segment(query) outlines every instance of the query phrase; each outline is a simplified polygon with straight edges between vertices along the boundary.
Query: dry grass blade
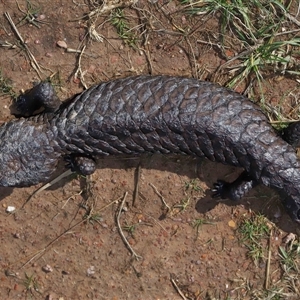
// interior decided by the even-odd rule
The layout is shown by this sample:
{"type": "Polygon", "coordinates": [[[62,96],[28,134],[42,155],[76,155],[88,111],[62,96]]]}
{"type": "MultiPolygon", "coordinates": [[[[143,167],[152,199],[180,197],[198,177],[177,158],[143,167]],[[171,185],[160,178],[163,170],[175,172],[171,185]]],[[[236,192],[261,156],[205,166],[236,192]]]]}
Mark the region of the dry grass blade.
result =
{"type": "Polygon", "coordinates": [[[172,278],[173,276],[171,275],[171,279],[170,279],[174,287],[183,300],[188,300],[188,298],[186,298],[184,294],[180,289],[176,283],[175,279],[173,278],[172,278]]]}
{"type": "Polygon", "coordinates": [[[86,218],[85,218],[75,224],[66,230],[50,242],[42,249],[36,252],[36,254],[26,261],[20,268],[21,269],[23,268],[31,262],[36,258],[40,258],[45,251],[62,237],[79,225],[85,222],[86,220],[86,218]]]}
{"type": "Polygon", "coordinates": [[[78,59],[77,69],[74,75],[75,79],[79,78],[82,85],[83,85],[86,90],[88,88],[86,84],[85,85],[84,76],[86,72],[84,71],[82,71],[81,66],[81,60],[86,47],[85,44],[80,52],[78,59]]]}
{"type": "MultiPolygon", "coordinates": [[[[183,6],[185,11],[192,15],[214,16],[218,14],[220,16],[218,21],[220,26],[219,39],[222,46],[221,50],[226,60],[210,77],[212,81],[216,81],[233,89],[241,89],[247,94],[252,94],[257,86],[259,88],[262,106],[265,102],[264,80],[269,76],[287,76],[297,79],[300,74],[297,62],[300,44],[297,34],[299,30],[300,21],[289,12],[292,6],[290,2],[283,2],[278,0],[264,1],[253,0],[245,1],[235,0],[231,1],[215,0],[181,0],[180,2],[183,6]],[[234,51],[222,51],[228,46],[234,51]]],[[[297,12],[293,14],[297,17],[297,12]]],[[[219,43],[214,43],[216,47],[219,43]]]]}
{"type": "Polygon", "coordinates": [[[49,248],[50,247],[62,237],[73,230],[75,228],[79,225],[93,218],[93,212],[94,212],[93,208],[94,207],[90,208],[88,212],[84,217],[84,218],[73,225],[64,231],[54,239],[49,242],[44,248],[38,251],[29,259],[19,268],[21,269],[23,268],[35,259],[37,258],[41,258],[42,256],[49,248]]]}
{"type": "Polygon", "coordinates": [[[265,285],[265,289],[267,290],[269,289],[270,277],[270,273],[271,257],[272,253],[271,248],[272,232],[273,231],[270,231],[268,247],[268,254],[266,268],[266,272],[265,285]]]}
{"type": "Polygon", "coordinates": [[[30,196],[25,202],[22,206],[23,209],[27,203],[35,196],[41,192],[54,184],[58,182],[62,179],[74,173],[70,170],[67,170],[62,174],[57,177],[50,182],[44,185],[38,189],[33,193],[30,196]]]}
{"type": "Polygon", "coordinates": [[[123,208],[126,198],[128,194],[128,192],[127,191],[124,195],[123,199],[120,205],[120,207],[118,213],[116,217],[117,226],[120,234],[123,240],[123,241],[127,247],[130,251],[133,256],[134,256],[136,260],[142,259],[142,257],[136,253],[130,245],[123,232],[122,229],[120,222],[120,218],[123,208]]]}
{"type": "Polygon", "coordinates": [[[41,76],[40,72],[43,72],[40,66],[36,60],[34,56],[25,42],[15,25],[9,13],[7,12],[4,13],[4,14],[20,41],[22,45],[26,51],[28,57],[31,65],[37,73],[40,78],[41,78],[41,76]]]}
{"type": "Polygon", "coordinates": [[[153,188],[155,192],[161,199],[161,200],[169,212],[171,210],[170,206],[167,204],[164,198],[154,185],[151,183],[148,184],[153,188]]]}
{"type": "Polygon", "coordinates": [[[135,182],[133,198],[132,205],[134,207],[138,198],[139,192],[139,185],[141,170],[141,166],[140,163],[136,169],[135,174],[135,182]]]}
{"type": "Polygon", "coordinates": [[[14,44],[12,44],[6,41],[0,40],[0,47],[5,47],[10,49],[14,49],[18,47],[14,44]]]}
{"type": "Polygon", "coordinates": [[[89,37],[93,40],[98,42],[102,42],[103,40],[103,36],[102,36],[97,32],[96,28],[95,21],[99,16],[109,12],[117,8],[123,7],[127,7],[137,3],[139,1],[137,0],[104,0],[102,4],[99,6],[93,5],[96,7],[87,15],[88,21],[88,31],[89,37]]]}
{"type": "Polygon", "coordinates": [[[298,26],[300,26],[300,21],[296,18],[294,17],[290,14],[286,12],[285,15],[286,18],[293,22],[298,26]]]}
{"type": "Polygon", "coordinates": [[[89,13],[88,16],[90,18],[96,17],[105,13],[109,12],[115,8],[124,7],[130,6],[137,3],[139,1],[137,0],[107,0],[102,2],[104,3],[99,7],[96,8],[89,13]]]}

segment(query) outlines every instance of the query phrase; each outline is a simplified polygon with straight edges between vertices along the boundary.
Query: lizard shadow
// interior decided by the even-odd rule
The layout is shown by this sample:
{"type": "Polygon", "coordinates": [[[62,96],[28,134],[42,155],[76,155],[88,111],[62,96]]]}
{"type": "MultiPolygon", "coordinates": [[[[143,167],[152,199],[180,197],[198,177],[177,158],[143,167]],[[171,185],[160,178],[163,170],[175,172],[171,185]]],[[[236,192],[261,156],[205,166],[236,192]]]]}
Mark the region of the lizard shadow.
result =
{"type": "MultiPolygon", "coordinates": [[[[261,184],[253,188],[248,194],[238,201],[233,201],[228,199],[212,198],[212,193],[210,190],[206,190],[205,196],[198,200],[195,206],[196,211],[200,213],[205,213],[209,212],[221,203],[222,203],[231,208],[231,214],[233,218],[235,215],[239,215],[240,205],[250,212],[252,211],[256,213],[265,215],[269,220],[277,225],[283,231],[296,233],[299,229],[299,225],[290,218],[281,202],[280,197],[276,190],[272,189],[261,184]]],[[[212,188],[214,183],[221,179],[230,182],[234,181],[243,171],[243,169],[206,160],[204,160],[202,166],[199,170],[198,176],[201,180],[206,182],[209,187],[212,188]]]]}
{"type": "MultiPolygon", "coordinates": [[[[101,169],[136,169],[139,164],[142,168],[166,171],[191,178],[199,178],[205,187],[204,197],[197,199],[194,208],[199,214],[216,213],[211,211],[222,202],[228,207],[232,207],[231,214],[233,215],[235,210],[239,210],[239,205],[243,205],[245,209],[264,214],[270,220],[276,223],[278,227],[287,232],[296,232],[299,225],[292,221],[286,212],[277,193],[273,190],[264,186],[260,185],[251,190],[250,193],[239,201],[232,201],[227,199],[213,198],[211,189],[216,181],[220,179],[230,182],[234,181],[242,171],[242,169],[210,161],[206,159],[180,155],[167,155],[154,154],[150,155],[144,155],[140,157],[107,157],[97,160],[97,172],[101,172],[101,169]]],[[[71,175],[52,185],[48,190],[55,190],[72,180],[71,175]]],[[[11,194],[14,188],[0,187],[0,201],[11,194]]],[[[64,168],[63,162],[53,176],[63,173],[64,168]]],[[[217,219],[222,218],[222,214],[213,217],[217,219]]],[[[228,211],[224,212],[228,216],[228,211]]]]}
{"type": "Polygon", "coordinates": [[[0,201],[1,201],[5,198],[12,194],[14,188],[10,187],[0,187],[0,201]]]}
{"type": "Polygon", "coordinates": [[[232,215],[235,209],[239,209],[239,205],[243,205],[246,210],[250,210],[259,214],[263,214],[271,221],[275,223],[281,229],[288,232],[296,232],[299,225],[291,220],[280,201],[280,198],[276,191],[263,185],[259,185],[254,188],[244,197],[239,201],[232,201],[227,199],[213,198],[211,189],[216,181],[220,179],[230,182],[234,181],[238,176],[242,173],[243,169],[210,161],[203,158],[196,158],[180,155],[165,155],[153,154],[135,158],[130,157],[121,159],[109,158],[100,159],[97,164],[100,171],[104,168],[117,169],[124,169],[136,168],[140,164],[142,168],[166,171],[191,178],[199,178],[206,188],[204,197],[198,199],[195,205],[195,210],[199,213],[205,214],[213,210],[218,205],[222,203],[229,207],[232,207],[232,215]]]}

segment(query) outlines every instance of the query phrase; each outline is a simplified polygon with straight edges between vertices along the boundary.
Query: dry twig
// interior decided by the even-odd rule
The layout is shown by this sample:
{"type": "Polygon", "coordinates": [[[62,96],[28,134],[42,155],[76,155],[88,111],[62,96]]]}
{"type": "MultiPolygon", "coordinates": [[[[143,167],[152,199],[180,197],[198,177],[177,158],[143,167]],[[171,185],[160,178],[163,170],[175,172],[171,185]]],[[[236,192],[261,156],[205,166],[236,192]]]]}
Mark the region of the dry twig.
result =
{"type": "Polygon", "coordinates": [[[176,281],[174,279],[172,275],[171,274],[171,278],[170,279],[174,287],[178,293],[182,298],[182,299],[187,300],[188,300],[185,296],[184,294],[180,289],[176,283],[176,281]]]}
{"type": "Polygon", "coordinates": [[[58,240],[63,236],[72,230],[79,225],[83,223],[88,219],[89,219],[92,214],[92,210],[93,212],[92,208],[91,211],[89,213],[88,217],[81,220],[69,228],[67,229],[53,240],[47,244],[44,248],[36,252],[36,254],[26,261],[20,268],[21,269],[25,267],[28,264],[34,259],[37,257],[39,257],[40,258],[44,252],[58,240]]]}
{"type": "Polygon", "coordinates": [[[151,183],[148,184],[153,188],[155,192],[161,199],[161,200],[168,210],[169,211],[171,210],[170,206],[167,204],[164,198],[154,185],[151,183]]]}
{"type": "Polygon", "coordinates": [[[270,231],[268,247],[268,255],[266,269],[265,287],[266,290],[270,289],[269,288],[270,270],[271,258],[271,243],[272,235],[272,231],[270,231]]]}
{"type": "Polygon", "coordinates": [[[140,163],[136,169],[135,174],[135,184],[133,196],[132,206],[134,207],[139,194],[139,185],[141,170],[141,166],[140,163]]]}
{"type": "Polygon", "coordinates": [[[70,170],[68,170],[66,171],[54,179],[50,182],[44,185],[38,189],[33,193],[30,196],[25,202],[22,206],[21,208],[24,208],[25,206],[33,197],[49,187],[58,182],[62,179],[74,173],[70,170]]]}
{"type": "Polygon", "coordinates": [[[127,247],[130,251],[132,255],[136,258],[136,260],[142,259],[142,257],[136,253],[130,245],[123,232],[120,223],[120,216],[123,209],[124,204],[127,196],[128,194],[128,192],[127,191],[124,195],[123,199],[120,205],[119,211],[116,217],[117,226],[120,234],[123,240],[123,241],[127,247]]]}
{"type": "Polygon", "coordinates": [[[109,12],[114,9],[120,7],[125,7],[130,6],[137,3],[139,1],[137,0],[104,0],[102,5],[101,6],[96,8],[89,13],[88,16],[90,18],[96,17],[105,13],[109,12]]]}
{"type": "Polygon", "coordinates": [[[4,13],[4,14],[10,24],[13,29],[13,30],[19,39],[26,52],[28,57],[30,61],[30,63],[33,68],[37,73],[40,78],[41,78],[40,72],[43,72],[40,65],[39,65],[34,56],[25,42],[15,25],[9,13],[7,12],[4,13]]]}
{"type": "Polygon", "coordinates": [[[81,66],[81,60],[86,47],[86,45],[84,45],[81,50],[79,55],[78,60],[77,68],[75,72],[74,77],[80,79],[81,84],[83,85],[86,90],[88,88],[84,81],[84,76],[86,72],[87,71],[82,71],[81,66]]]}

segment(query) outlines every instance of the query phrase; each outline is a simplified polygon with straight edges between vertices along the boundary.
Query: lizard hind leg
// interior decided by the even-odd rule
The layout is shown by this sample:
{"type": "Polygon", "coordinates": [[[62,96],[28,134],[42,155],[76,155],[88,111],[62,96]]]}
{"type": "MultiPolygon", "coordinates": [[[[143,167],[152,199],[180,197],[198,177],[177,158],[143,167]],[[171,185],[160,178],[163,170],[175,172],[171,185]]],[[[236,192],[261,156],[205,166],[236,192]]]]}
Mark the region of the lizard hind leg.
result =
{"type": "Polygon", "coordinates": [[[225,181],[219,180],[215,183],[214,182],[214,186],[212,190],[213,194],[212,197],[217,198],[215,197],[220,197],[223,199],[229,198],[231,200],[237,201],[239,200],[247,194],[251,189],[257,185],[259,185],[257,181],[253,179],[244,171],[236,180],[230,183],[225,181]]]}
{"type": "Polygon", "coordinates": [[[96,169],[96,164],[94,159],[90,157],[73,154],[72,154],[65,157],[65,161],[67,162],[66,167],[70,169],[72,170],[70,171],[76,172],[81,175],[85,176],[90,175],[94,173],[96,169]]]}

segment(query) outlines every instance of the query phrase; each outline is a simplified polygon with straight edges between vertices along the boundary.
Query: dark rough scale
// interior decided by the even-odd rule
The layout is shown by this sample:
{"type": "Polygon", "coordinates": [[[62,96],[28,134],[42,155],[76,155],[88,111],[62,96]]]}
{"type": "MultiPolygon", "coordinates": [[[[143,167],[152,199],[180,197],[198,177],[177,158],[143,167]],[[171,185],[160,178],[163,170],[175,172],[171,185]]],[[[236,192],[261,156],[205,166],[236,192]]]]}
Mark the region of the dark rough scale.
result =
{"type": "Polygon", "coordinates": [[[138,155],[145,152],[174,153],[182,153],[190,155],[205,156],[211,160],[244,168],[249,177],[258,182],[277,189],[285,195],[284,202],[288,211],[294,220],[300,220],[300,165],[293,147],[283,140],[273,129],[259,107],[241,95],[212,83],[199,81],[194,79],[162,76],[137,76],[104,83],[92,87],[76,97],[68,106],[62,105],[60,109],[54,113],[46,113],[26,119],[13,120],[0,127],[0,159],[1,171],[0,186],[27,186],[48,180],[55,169],[60,157],[67,154],[80,154],[91,157],[128,154],[138,155]]]}
{"type": "Polygon", "coordinates": [[[299,148],[300,146],[300,122],[294,122],[296,123],[292,123],[286,128],[282,131],[282,135],[283,139],[293,146],[299,148]]]}

